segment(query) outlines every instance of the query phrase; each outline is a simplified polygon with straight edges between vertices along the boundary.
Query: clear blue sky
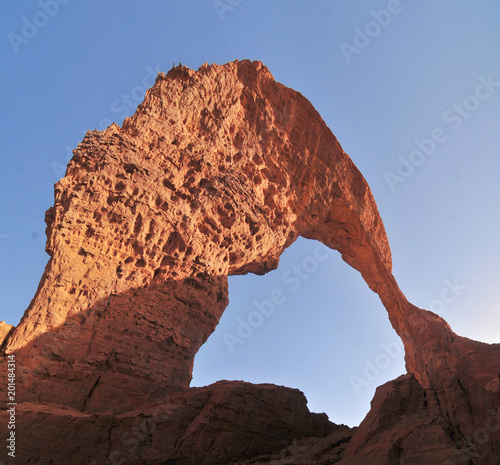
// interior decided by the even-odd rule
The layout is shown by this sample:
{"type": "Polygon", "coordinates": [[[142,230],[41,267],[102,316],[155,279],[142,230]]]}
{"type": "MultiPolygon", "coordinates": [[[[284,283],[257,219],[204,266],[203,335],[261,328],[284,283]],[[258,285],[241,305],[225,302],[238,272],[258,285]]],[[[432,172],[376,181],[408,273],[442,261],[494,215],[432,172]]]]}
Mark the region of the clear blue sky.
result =
{"type": "MultiPolygon", "coordinates": [[[[180,62],[196,70],[204,62],[222,63],[245,58],[264,61],[277,80],[301,92],[313,103],[371,185],[386,227],[393,253],[394,273],[405,293],[414,304],[439,311],[457,333],[486,342],[500,342],[500,318],[498,288],[500,277],[499,219],[500,125],[500,6],[499,2],[382,0],[347,2],[319,0],[314,2],[234,0],[174,2],[142,1],[120,2],[49,0],[45,1],[2,2],[0,20],[1,91],[2,95],[0,210],[0,319],[16,325],[32,298],[48,258],[44,251],[44,211],[53,203],[53,185],[60,177],[69,153],[89,129],[100,129],[133,113],[143,97],[143,84],[151,85],[157,68],[163,71],[180,62]]],[[[398,340],[377,297],[336,254],[321,262],[315,258],[317,243],[300,239],[284,254],[279,269],[263,277],[250,276],[230,278],[230,304],[218,328],[196,358],[193,385],[204,385],[220,379],[240,379],[299,387],[308,397],[310,410],[327,412],[332,421],[357,425],[368,410],[376,386],[405,372],[402,354],[384,351],[398,340]],[[270,299],[276,288],[284,293],[273,314],[259,322],[254,303],[270,299]],[[237,335],[238,325],[251,319],[257,325],[252,334],[229,348],[224,334],[237,335]],[[293,265],[309,269],[308,278],[293,281],[293,265]]]]}

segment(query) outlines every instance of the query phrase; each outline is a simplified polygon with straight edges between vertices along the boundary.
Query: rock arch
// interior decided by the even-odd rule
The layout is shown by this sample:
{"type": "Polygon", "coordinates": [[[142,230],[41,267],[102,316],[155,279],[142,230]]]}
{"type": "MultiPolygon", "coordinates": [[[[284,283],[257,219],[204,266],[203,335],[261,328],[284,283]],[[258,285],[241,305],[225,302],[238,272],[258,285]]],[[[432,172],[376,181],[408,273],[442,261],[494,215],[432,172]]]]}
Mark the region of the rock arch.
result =
{"type": "MultiPolygon", "coordinates": [[[[64,178],[55,185],[55,204],[47,213],[47,251],[51,257],[36,294],[18,327],[4,340],[3,354],[16,354],[20,368],[19,390],[25,403],[43,405],[54,404],[87,414],[120,416],[163,396],[183,392],[188,388],[195,353],[213,331],[227,304],[227,275],[251,272],[261,274],[277,267],[281,252],[299,236],[315,239],[340,252],[347,263],[359,271],[370,288],[380,296],[394,328],[404,342],[408,374],[380,392],[389,399],[397,391],[409,396],[411,405],[399,406],[404,415],[425,417],[416,433],[397,416],[388,420],[378,403],[351,439],[342,463],[373,457],[373,446],[385,434],[402,433],[395,453],[389,439],[379,447],[378,456],[429,454],[426,463],[437,463],[453,455],[456,445],[467,442],[488,419],[489,411],[499,406],[500,346],[479,343],[456,336],[441,317],[409,304],[393,278],[390,248],[377,207],[367,183],[309,101],[300,94],[276,82],[260,62],[238,61],[223,66],[205,65],[195,72],[179,65],[166,75],[161,73],[134,115],[124,121],[122,129],[115,124],[102,132],[89,132],[75,151],[64,178]],[[427,433],[437,437],[441,445],[424,440],[427,433]]],[[[498,457],[498,429],[488,433],[492,440],[473,444],[483,457],[498,457]]]]}

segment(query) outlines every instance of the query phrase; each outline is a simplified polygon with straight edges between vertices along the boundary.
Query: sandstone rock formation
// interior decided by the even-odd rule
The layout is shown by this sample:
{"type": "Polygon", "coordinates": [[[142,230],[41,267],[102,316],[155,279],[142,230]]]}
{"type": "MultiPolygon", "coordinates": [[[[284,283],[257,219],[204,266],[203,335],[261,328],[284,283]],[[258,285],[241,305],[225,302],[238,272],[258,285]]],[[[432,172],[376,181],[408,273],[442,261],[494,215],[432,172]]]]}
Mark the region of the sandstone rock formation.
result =
{"type": "Polygon", "coordinates": [[[3,321],[0,321],[0,347],[13,329],[13,326],[8,324],[3,321]]]}
{"type": "Polygon", "coordinates": [[[11,463],[41,463],[90,464],[134,464],[138,463],[157,464],[171,463],[176,465],[228,463],[258,456],[267,456],[278,451],[290,449],[298,438],[307,438],[312,441],[334,439],[336,452],[342,453],[352,435],[353,430],[345,426],[336,426],[329,422],[326,414],[310,414],[307,409],[305,396],[298,390],[270,385],[253,385],[248,383],[222,381],[210,386],[185,390],[162,398],[151,404],[141,404],[137,409],[118,415],[110,413],[88,414],[53,405],[23,403],[18,411],[20,438],[18,448],[20,461],[11,463]]]}
{"type": "Polygon", "coordinates": [[[222,66],[204,65],[196,72],[181,66],[159,76],[134,115],[124,121],[122,129],[115,124],[102,132],[88,132],[69,163],[66,176],[55,185],[55,203],[46,214],[49,261],[36,294],[19,325],[7,335],[2,355],[17,355],[18,445],[16,459],[5,458],[7,464],[232,464],[237,463],[417,465],[500,464],[500,344],[488,345],[456,336],[441,317],[409,304],[392,275],[391,254],[384,227],[368,185],[311,104],[300,94],[278,83],[260,62],[238,61],[222,66]],[[378,388],[368,417],[354,430],[328,422],[326,417],[308,412],[303,394],[289,388],[224,381],[204,388],[189,389],[194,355],[215,328],[227,304],[227,275],[250,273],[262,274],[277,267],[280,255],[298,236],[315,239],[340,252],[344,260],[360,272],[370,288],[380,296],[393,326],[404,342],[408,374],[378,388]]]}

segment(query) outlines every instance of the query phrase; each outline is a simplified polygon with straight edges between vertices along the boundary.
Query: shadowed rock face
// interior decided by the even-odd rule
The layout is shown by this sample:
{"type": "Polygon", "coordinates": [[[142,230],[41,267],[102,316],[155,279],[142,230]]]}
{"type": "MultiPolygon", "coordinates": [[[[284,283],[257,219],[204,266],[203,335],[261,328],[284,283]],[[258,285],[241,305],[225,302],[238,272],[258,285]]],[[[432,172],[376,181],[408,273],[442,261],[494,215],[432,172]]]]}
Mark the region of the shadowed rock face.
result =
{"type": "Polygon", "coordinates": [[[302,95],[278,83],[260,62],[237,61],[223,66],[202,66],[197,73],[182,66],[160,75],[133,117],[102,132],[89,132],[75,151],[65,177],[55,185],[55,203],[46,214],[49,261],[36,294],[17,328],[0,327],[4,354],[16,354],[20,442],[18,463],[72,463],[210,464],[241,463],[440,464],[492,464],[500,462],[500,344],[488,345],[456,336],[442,318],[408,303],[392,275],[391,253],[384,228],[369,186],[314,108],[302,95]],[[393,326],[405,345],[408,374],[377,389],[370,412],[357,430],[337,426],[308,411],[301,392],[276,386],[226,382],[199,389],[188,389],[195,354],[215,328],[227,304],[227,275],[251,273],[263,274],[277,267],[280,254],[299,236],[318,240],[341,253],[344,260],[360,272],[370,288],[380,296],[393,326]],[[167,407],[160,420],[156,414],[159,404],[167,407]]]}

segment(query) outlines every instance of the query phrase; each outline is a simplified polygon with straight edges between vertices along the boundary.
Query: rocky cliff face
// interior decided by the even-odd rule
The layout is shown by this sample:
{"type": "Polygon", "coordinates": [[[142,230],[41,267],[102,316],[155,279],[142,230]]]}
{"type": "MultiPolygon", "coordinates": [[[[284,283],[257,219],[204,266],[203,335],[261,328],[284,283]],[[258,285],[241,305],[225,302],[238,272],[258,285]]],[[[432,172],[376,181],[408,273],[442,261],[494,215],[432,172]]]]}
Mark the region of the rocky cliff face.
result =
{"type": "Polygon", "coordinates": [[[367,183],[311,104],[300,94],[276,82],[262,63],[243,61],[220,66],[203,66],[196,72],[181,66],[159,76],[133,117],[102,132],[89,132],[75,151],[65,176],[55,187],[55,204],[47,213],[47,248],[50,258],[36,294],[19,325],[11,332],[5,327],[3,355],[16,354],[19,440],[17,457],[5,463],[68,464],[184,464],[275,463],[406,464],[489,464],[500,463],[500,344],[488,345],[456,336],[441,317],[409,304],[391,274],[391,254],[383,224],[367,183]],[[379,294],[394,328],[404,342],[408,374],[377,389],[370,413],[356,431],[330,423],[324,416],[308,413],[302,393],[277,386],[222,382],[205,388],[188,389],[195,353],[214,330],[227,304],[227,275],[252,272],[262,274],[277,267],[280,255],[299,235],[318,240],[341,253],[344,260],[359,271],[371,289],[379,294]]]}
{"type": "Polygon", "coordinates": [[[0,321],[0,347],[13,329],[14,329],[13,326],[6,323],[2,321],[0,321]]]}

